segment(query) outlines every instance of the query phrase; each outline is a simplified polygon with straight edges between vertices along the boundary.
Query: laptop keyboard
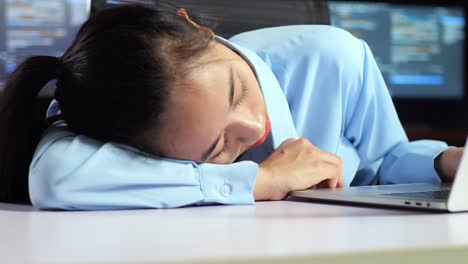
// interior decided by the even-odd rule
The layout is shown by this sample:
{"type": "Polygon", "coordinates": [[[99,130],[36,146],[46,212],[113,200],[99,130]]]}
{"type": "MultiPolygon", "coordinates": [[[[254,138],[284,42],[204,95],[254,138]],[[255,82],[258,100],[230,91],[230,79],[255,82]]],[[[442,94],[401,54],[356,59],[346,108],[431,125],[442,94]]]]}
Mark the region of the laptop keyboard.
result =
{"type": "Polygon", "coordinates": [[[450,192],[450,190],[440,190],[442,191],[438,191],[418,192],[400,193],[396,193],[382,194],[385,195],[391,196],[406,197],[415,198],[440,199],[447,200],[449,196],[450,192]]]}

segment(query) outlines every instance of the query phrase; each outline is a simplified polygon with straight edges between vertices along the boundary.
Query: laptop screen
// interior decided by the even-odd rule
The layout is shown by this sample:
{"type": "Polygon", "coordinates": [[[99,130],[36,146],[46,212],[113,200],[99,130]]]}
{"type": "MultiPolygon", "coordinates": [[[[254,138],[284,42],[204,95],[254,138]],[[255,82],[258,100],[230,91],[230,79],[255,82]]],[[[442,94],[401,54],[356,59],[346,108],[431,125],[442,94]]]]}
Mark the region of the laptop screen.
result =
{"type": "MultiPolygon", "coordinates": [[[[33,55],[42,55],[61,56],[72,42],[75,35],[81,25],[88,17],[89,13],[90,1],[86,0],[2,0],[0,3],[0,92],[8,76],[22,60],[33,55]]],[[[51,92],[52,86],[50,85],[44,90],[51,92]]]]}
{"type": "Polygon", "coordinates": [[[387,2],[371,2],[329,1],[332,25],[345,29],[368,43],[378,64],[391,94],[393,98],[436,99],[460,99],[464,97],[464,82],[465,14],[462,6],[424,5],[398,4],[387,2]]]}

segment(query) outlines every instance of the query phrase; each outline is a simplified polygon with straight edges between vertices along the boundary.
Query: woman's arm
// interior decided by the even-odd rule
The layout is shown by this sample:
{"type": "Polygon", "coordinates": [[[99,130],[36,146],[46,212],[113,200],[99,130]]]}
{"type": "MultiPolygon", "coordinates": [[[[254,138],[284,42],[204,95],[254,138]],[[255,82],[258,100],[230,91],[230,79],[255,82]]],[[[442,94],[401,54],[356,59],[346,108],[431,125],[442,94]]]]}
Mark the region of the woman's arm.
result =
{"type": "Polygon", "coordinates": [[[253,190],[258,169],[258,165],[252,162],[246,161],[227,165],[205,164],[199,164],[189,161],[180,161],[155,157],[118,144],[108,143],[102,143],[84,136],[72,134],[63,123],[47,129],[36,150],[30,167],[29,184],[29,190],[32,203],[36,208],[45,209],[71,209],[94,210],[144,208],[171,208],[195,204],[199,205],[215,203],[230,204],[253,204],[253,190]]]}
{"type": "Polygon", "coordinates": [[[346,119],[345,135],[353,144],[359,152],[361,161],[354,184],[359,184],[360,174],[374,173],[378,176],[375,182],[382,184],[418,182],[440,182],[440,177],[435,169],[434,160],[439,154],[448,149],[447,143],[430,140],[424,140],[409,142],[401,124],[384,81],[372,55],[367,45],[363,41],[364,57],[362,68],[362,85],[350,99],[348,115],[346,119]]]}

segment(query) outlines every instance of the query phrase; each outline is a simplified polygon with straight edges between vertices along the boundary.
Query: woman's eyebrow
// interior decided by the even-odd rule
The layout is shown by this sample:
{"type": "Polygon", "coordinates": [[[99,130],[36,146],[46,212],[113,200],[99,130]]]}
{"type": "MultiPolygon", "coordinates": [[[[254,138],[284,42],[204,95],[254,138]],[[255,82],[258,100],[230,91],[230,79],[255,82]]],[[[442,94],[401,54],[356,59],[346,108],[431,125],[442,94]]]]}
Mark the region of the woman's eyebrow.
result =
{"type": "MultiPolygon", "coordinates": [[[[231,64],[229,71],[228,85],[229,87],[229,108],[231,109],[233,104],[234,98],[234,85],[233,68],[231,64]]],[[[214,150],[218,144],[219,141],[221,137],[221,133],[204,153],[202,156],[202,163],[205,162],[214,150]]]]}

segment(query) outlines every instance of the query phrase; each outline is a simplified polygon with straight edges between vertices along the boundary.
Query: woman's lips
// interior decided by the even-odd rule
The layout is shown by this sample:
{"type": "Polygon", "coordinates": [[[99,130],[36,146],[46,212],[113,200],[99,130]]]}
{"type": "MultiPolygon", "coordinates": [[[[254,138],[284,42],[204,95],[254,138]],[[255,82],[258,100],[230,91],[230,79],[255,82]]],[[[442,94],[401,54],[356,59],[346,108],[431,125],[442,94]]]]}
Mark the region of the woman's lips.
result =
{"type": "Polygon", "coordinates": [[[268,117],[269,116],[266,116],[265,125],[265,132],[263,136],[253,145],[251,146],[253,147],[261,145],[266,139],[268,136],[270,132],[271,128],[270,121],[268,117]]]}

